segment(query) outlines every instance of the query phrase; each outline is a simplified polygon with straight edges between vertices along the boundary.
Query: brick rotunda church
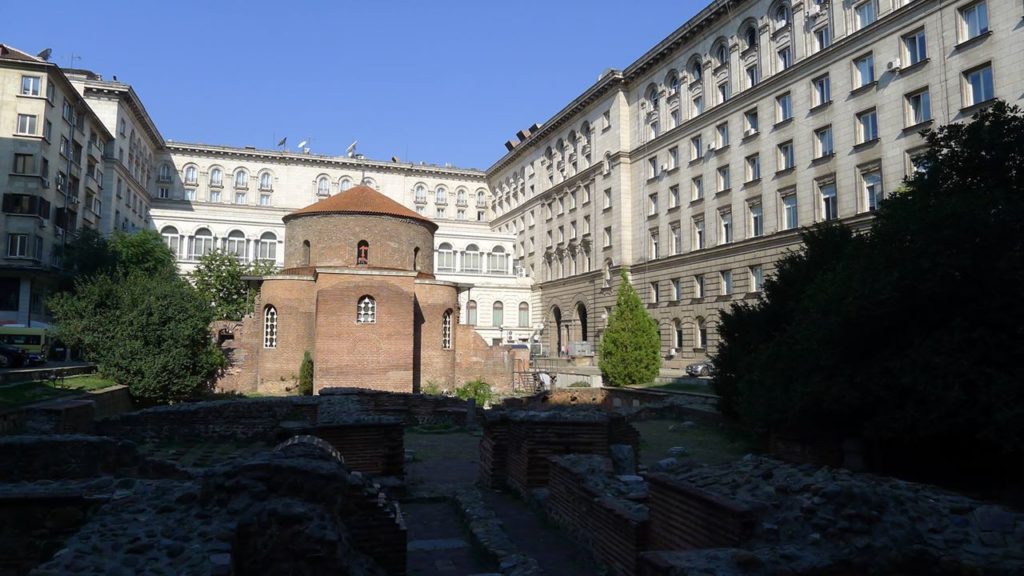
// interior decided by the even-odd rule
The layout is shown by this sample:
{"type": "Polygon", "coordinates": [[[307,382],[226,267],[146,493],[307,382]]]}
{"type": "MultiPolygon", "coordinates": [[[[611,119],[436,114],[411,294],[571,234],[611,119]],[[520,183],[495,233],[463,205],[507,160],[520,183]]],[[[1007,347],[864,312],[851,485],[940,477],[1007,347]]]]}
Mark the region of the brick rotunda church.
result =
{"type": "Polygon", "coordinates": [[[428,382],[450,389],[465,381],[480,378],[500,387],[508,385],[512,372],[509,352],[500,347],[489,347],[471,326],[459,325],[458,297],[459,285],[434,278],[434,234],[438,225],[369,187],[357,186],[285,216],[284,269],[261,279],[260,295],[252,315],[233,327],[228,370],[218,387],[224,390],[275,393],[294,386],[305,351],[313,356],[315,391],[325,387],[348,386],[415,393],[428,382]]]}

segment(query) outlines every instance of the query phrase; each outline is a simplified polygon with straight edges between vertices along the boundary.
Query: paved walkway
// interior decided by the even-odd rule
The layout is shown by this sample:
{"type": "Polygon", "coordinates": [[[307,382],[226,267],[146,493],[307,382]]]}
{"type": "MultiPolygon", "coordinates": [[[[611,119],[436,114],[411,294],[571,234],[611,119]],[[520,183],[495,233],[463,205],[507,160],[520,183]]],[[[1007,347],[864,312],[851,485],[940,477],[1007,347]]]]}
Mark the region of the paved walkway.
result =
{"type": "MultiPolygon", "coordinates": [[[[406,432],[405,449],[414,451],[416,460],[406,464],[406,483],[411,500],[402,505],[408,529],[408,556],[409,576],[471,574],[478,572],[497,572],[496,567],[477,556],[452,502],[439,497],[453,494],[455,489],[475,484],[478,472],[479,437],[468,433],[420,434],[406,432]]],[[[541,512],[532,509],[516,495],[480,488],[484,501],[503,523],[505,533],[521,552],[535,559],[547,574],[563,576],[590,576],[601,573],[586,550],[568,538],[566,534],[548,522],[541,512]]]]}

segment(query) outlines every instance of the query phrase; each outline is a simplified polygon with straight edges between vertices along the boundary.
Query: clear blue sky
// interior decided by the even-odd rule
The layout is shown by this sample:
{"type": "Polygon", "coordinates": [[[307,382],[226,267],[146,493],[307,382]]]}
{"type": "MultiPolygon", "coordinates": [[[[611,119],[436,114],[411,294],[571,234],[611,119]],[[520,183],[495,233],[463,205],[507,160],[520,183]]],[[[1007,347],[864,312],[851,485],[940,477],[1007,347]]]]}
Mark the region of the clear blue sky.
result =
{"type": "Polygon", "coordinates": [[[91,2],[1,0],[0,41],[33,54],[49,46],[57,65],[86,68],[132,85],[167,140],[271,148],[286,135],[290,149],[307,137],[314,153],[342,154],[351,141],[359,139],[358,151],[376,159],[400,159],[486,169],[505,152],[503,143],[523,127],[544,121],[593,83],[604,68],[624,68],[705,6],[705,2],[659,0],[562,2],[530,0],[514,2],[472,1],[294,1],[289,2],[196,0],[91,2]]]}

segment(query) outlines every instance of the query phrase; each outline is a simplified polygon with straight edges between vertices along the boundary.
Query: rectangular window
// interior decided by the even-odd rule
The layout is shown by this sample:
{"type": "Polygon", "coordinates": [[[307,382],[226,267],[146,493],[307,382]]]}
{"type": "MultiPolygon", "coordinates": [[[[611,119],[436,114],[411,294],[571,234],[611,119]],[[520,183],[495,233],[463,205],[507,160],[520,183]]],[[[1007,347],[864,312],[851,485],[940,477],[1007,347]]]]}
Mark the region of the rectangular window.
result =
{"type": "Polygon", "coordinates": [[[794,146],[792,141],[788,141],[778,145],[778,170],[781,171],[794,168],[795,164],[794,146]]]}
{"type": "Polygon", "coordinates": [[[960,42],[966,41],[986,33],[989,31],[987,7],[985,2],[979,2],[960,9],[960,42]]]}
{"type": "Polygon", "coordinates": [[[158,197],[162,199],[169,199],[170,197],[170,189],[165,187],[160,187],[158,190],[158,197]]]}
{"type": "Polygon", "coordinates": [[[816,129],[814,133],[815,158],[823,158],[834,154],[832,132],[831,125],[816,129]]]}
{"type": "Polygon", "coordinates": [[[682,281],[679,279],[674,279],[671,281],[672,293],[672,300],[677,301],[681,300],[682,296],[682,281]]]}
{"type": "Polygon", "coordinates": [[[691,179],[691,184],[692,200],[698,200],[704,198],[704,191],[703,180],[702,176],[698,176],[691,179]]]}
{"type": "Polygon", "coordinates": [[[604,208],[606,209],[612,207],[612,189],[608,188],[604,190],[604,208]]]}
{"type": "Polygon", "coordinates": [[[777,55],[778,71],[783,71],[789,68],[792,64],[792,52],[789,46],[777,50],[777,55]]]}
{"type": "Polygon", "coordinates": [[[703,298],[705,295],[705,279],[704,275],[696,275],[694,278],[694,298],[703,298]]]}
{"type": "Polygon", "coordinates": [[[583,223],[583,234],[585,235],[590,233],[591,224],[590,216],[584,216],[583,223]]]}
{"type": "Polygon", "coordinates": [[[575,221],[571,222],[570,221],[569,235],[569,239],[573,239],[577,238],[577,225],[575,221]]]}
{"type": "Polygon", "coordinates": [[[694,238],[693,243],[693,249],[697,250],[705,248],[705,238],[704,219],[702,218],[694,218],[693,221],[694,238]]]}
{"type": "Polygon", "coordinates": [[[23,75],[21,78],[21,94],[29,96],[39,96],[41,92],[41,77],[37,76],[33,76],[23,75]]]}
{"type": "Polygon", "coordinates": [[[883,195],[882,181],[880,171],[876,170],[872,170],[861,174],[863,197],[864,205],[868,211],[873,211],[877,209],[882,199],[883,195]]]}
{"type": "MultiPolygon", "coordinates": [[[[260,194],[260,206],[271,206],[271,194],[260,194]]],[[[464,219],[465,210],[459,210],[462,214],[464,219]]]]}
{"type": "Polygon", "coordinates": [[[752,88],[758,84],[759,78],[757,67],[756,65],[752,65],[745,68],[746,76],[746,88],[752,88]]]}
{"type": "Polygon", "coordinates": [[[650,179],[657,177],[658,174],[657,157],[653,157],[648,159],[648,163],[647,178],[650,179]]]}
{"type": "Polygon", "coordinates": [[[8,234],[8,257],[28,257],[28,252],[29,236],[26,234],[8,234]]]}
{"type": "Polygon", "coordinates": [[[184,196],[186,200],[191,201],[195,201],[196,197],[196,190],[193,188],[186,188],[184,192],[184,196]]]}
{"type": "Polygon", "coordinates": [[[692,105],[693,117],[703,113],[704,109],[703,100],[701,96],[695,96],[692,100],[692,105]]]}
{"type": "Polygon", "coordinates": [[[964,73],[964,105],[969,106],[981,103],[994,98],[994,89],[992,71],[990,64],[964,73]]]}
{"type": "Polygon", "coordinates": [[[904,49],[905,66],[912,66],[921,62],[927,58],[927,54],[925,36],[925,31],[922,29],[903,36],[902,41],[904,49]]]}
{"type": "Polygon", "coordinates": [[[676,255],[682,253],[682,245],[681,232],[679,224],[673,224],[670,229],[671,237],[671,254],[676,255]]]}
{"type": "Polygon", "coordinates": [[[564,227],[560,225],[557,229],[557,235],[558,243],[560,244],[564,243],[564,227]]]}
{"type": "Polygon", "coordinates": [[[649,295],[650,293],[649,301],[652,303],[659,303],[659,283],[656,281],[649,284],[649,295]]]}
{"type": "MultiPolygon", "coordinates": [[[[246,204],[246,194],[243,192],[236,192],[234,198],[234,204],[246,204]]],[[[440,214],[439,212],[439,216],[443,216],[443,208],[440,214]]]]}
{"type": "Polygon", "coordinates": [[[659,234],[657,230],[650,230],[649,233],[649,255],[650,259],[656,259],[660,257],[659,246],[659,234]]]}
{"type": "Polygon", "coordinates": [[[681,123],[681,116],[679,108],[673,108],[669,114],[669,128],[674,128],[681,123]]]}
{"type": "Polygon", "coordinates": [[[53,126],[51,121],[46,120],[45,122],[44,120],[43,137],[48,141],[52,141],[52,136],[53,126]]]}
{"type": "Polygon", "coordinates": [[[763,285],[763,269],[761,265],[757,265],[749,267],[749,292],[761,292],[763,285]]]}
{"type": "Polygon", "coordinates": [[[721,148],[729,145],[729,136],[728,123],[723,123],[716,126],[717,143],[716,144],[718,148],[721,148]]]}
{"type": "Polygon", "coordinates": [[[863,143],[870,142],[878,138],[877,116],[875,109],[871,109],[857,114],[857,130],[858,144],[863,143]]]}
{"type": "Polygon", "coordinates": [[[821,106],[831,101],[830,84],[830,79],[828,74],[812,79],[813,91],[813,106],[821,106]]]}
{"type": "Polygon", "coordinates": [[[867,86],[873,83],[875,80],[873,60],[873,54],[870,53],[854,60],[854,85],[855,89],[867,86]]]}
{"type": "Polygon", "coordinates": [[[679,185],[674,185],[669,187],[669,208],[674,208],[678,206],[680,201],[679,194],[679,185]]]}
{"type": "Polygon", "coordinates": [[[783,229],[788,230],[795,229],[798,225],[797,197],[795,193],[783,197],[783,229]]]}
{"type": "Polygon", "coordinates": [[[668,169],[670,170],[674,169],[678,167],[678,147],[673,147],[668,150],[668,169]]]}
{"type": "Polygon", "coordinates": [[[724,295],[729,295],[733,293],[733,287],[732,272],[727,270],[720,273],[721,289],[721,293],[724,295]]]}
{"type": "Polygon", "coordinates": [[[747,136],[758,132],[758,114],[756,109],[745,111],[744,116],[745,130],[747,136]]]}
{"type": "Polygon", "coordinates": [[[927,88],[907,95],[905,97],[907,117],[907,126],[911,126],[925,122],[931,119],[930,102],[929,92],[927,88]]]}
{"type": "Polygon", "coordinates": [[[211,190],[210,193],[210,202],[214,202],[217,203],[221,202],[221,192],[218,190],[211,190]]]}
{"type": "Polygon", "coordinates": [[[23,135],[35,135],[37,128],[37,115],[21,114],[17,114],[17,120],[16,133],[23,135]]]}
{"type": "Polygon", "coordinates": [[[875,3],[875,0],[868,0],[868,1],[855,6],[854,8],[855,18],[855,29],[859,30],[873,23],[877,17],[877,11],[875,3]]]}
{"type": "Polygon", "coordinates": [[[819,190],[821,202],[821,209],[822,219],[826,221],[834,220],[838,218],[837,191],[835,182],[828,182],[830,183],[819,184],[819,190]]]}
{"type": "Polygon", "coordinates": [[[732,243],[733,239],[733,234],[732,215],[730,211],[724,211],[719,213],[720,227],[720,244],[732,243]]]}
{"type": "Polygon", "coordinates": [[[701,136],[697,135],[691,139],[691,160],[695,160],[699,159],[703,157],[703,145],[701,136]]]}
{"type": "Polygon", "coordinates": [[[728,100],[731,95],[730,87],[728,82],[725,82],[718,84],[717,88],[718,94],[718,100],[719,104],[724,103],[728,100]]]}
{"type": "Polygon", "coordinates": [[[745,161],[746,167],[746,182],[753,182],[759,180],[761,176],[759,154],[754,154],[747,157],[745,161]]]}
{"type": "Polygon", "coordinates": [[[648,195],[648,216],[658,215],[658,193],[656,192],[648,195]]]}
{"type": "Polygon", "coordinates": [[[603,231],[603,247],[607,248],[611,246],[612,240],[612,231],[611,227],[605,227],[603,231]]]}
{"type": "Polygon", "coordinates": [[[610,111],[604,111],[602,114],[602,130],[607,130],[611,128],[611,120],[610,111]]]}
{"type": "Polygon", "coordinates": [[[786,93],[776,97],[776,118],[777,122],[782,122],[791,119],[793,114],[791,97],[790,93],[786,93]]]}
{"type": "Polygon", "coordinates": [[[34,156],[30,154],[19,154],[15,153],[14,158],[13,172],[16,174],[35,174],[35,167],[34,156]]]}
{"type": "Polygon", "coordinates": [[[750,224],[750,237],[761,237],[764,233],[763,209],[760,202],[753,202],[749,204],[750,224]]]}
{"type": "Polygon", "coordinates": [[[730,189],[730,173],[729,166],[722,166],[717,169],[717,186],[718,184],[717,192],[723,192],[730,189]]]}
{"type": "Polygon", "coordinates": [[[814,42],[815,52],[821,51],[827,48],[831,43],[831,34],[829,26],[825,26],[825,27],[814,30],[814,42]]]}

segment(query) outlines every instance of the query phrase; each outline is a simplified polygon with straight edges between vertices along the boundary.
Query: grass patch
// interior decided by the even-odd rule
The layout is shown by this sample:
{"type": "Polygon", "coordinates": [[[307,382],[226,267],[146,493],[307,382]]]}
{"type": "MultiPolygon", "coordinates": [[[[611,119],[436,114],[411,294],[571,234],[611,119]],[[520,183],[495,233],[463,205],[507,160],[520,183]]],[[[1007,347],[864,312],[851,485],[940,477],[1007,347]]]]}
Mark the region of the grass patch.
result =
{"type": "Polygon", "coordinates": [[[84,392],[104,389],[116,385],[114,381],[93,374],[69,377],[65,379],[63,386],[55,386],[47,380],[34,381],[10,385],[0,388],[0,408],[10,408],[50,399],[80,395],[84,392]]]}
{"type": "Polygon", "coordinates": [[[712,424],[697,424],[693,427],[685,428],[678,426],[679,420],[649,420],[631,423],[641,433],[641,455],[640,462],[649,466],[655,462],[669,456],[668,450],[673,447],[680,446],[686,449],[688,459],[707,464],[719,464],[733,461],[755,450],[754,445],[744,436],[723,426],[712,424]]]}

